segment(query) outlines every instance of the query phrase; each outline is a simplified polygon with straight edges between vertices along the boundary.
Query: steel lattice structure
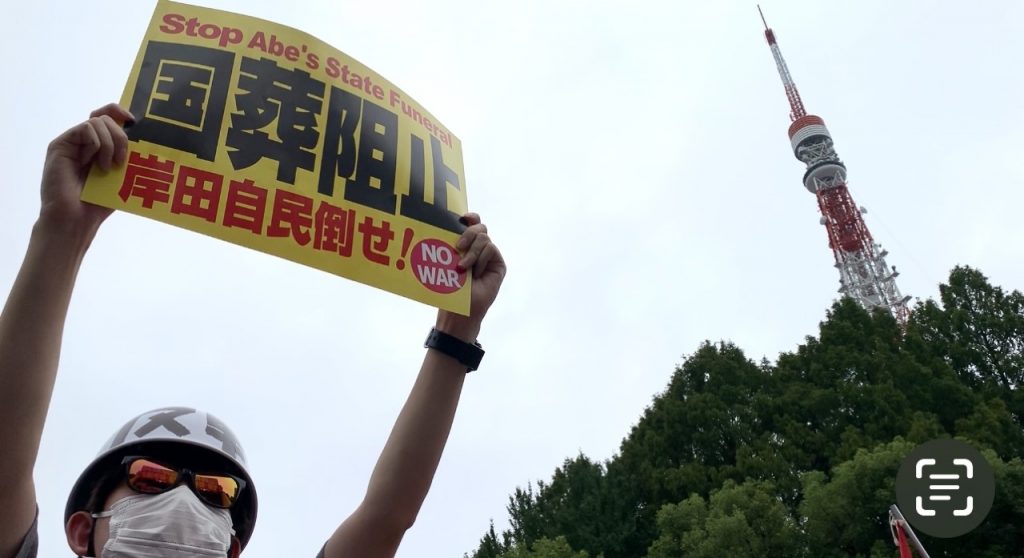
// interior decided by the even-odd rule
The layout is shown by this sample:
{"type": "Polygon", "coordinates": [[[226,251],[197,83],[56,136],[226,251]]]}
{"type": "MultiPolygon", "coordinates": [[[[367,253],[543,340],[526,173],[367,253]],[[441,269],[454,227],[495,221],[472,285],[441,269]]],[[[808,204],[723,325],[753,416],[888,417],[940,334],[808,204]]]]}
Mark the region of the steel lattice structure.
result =
{"type": "Polygon", "coordinates": [[[790,104],[792,122],[788,131],[794,155],[808,167],[803,178],[804,186],[816,196],[822,217],[820,221],[826,228],[840,278],[839,292],[855,299],[866,309],[887,308],[901,325],[905,325],[909,315],[907,303],[911,297],[901,295],[895,281],[898,272],[886,264],[885,257],[888,253],[873,238],[862,217],[866,210],[857,207],[847,187],[846,168],[834,150],[832,138],[822,118],[807,114],[801,98],[784,60],[773,32],[767,25],[762,12],[766,38],[772,52],[790,104]]]}

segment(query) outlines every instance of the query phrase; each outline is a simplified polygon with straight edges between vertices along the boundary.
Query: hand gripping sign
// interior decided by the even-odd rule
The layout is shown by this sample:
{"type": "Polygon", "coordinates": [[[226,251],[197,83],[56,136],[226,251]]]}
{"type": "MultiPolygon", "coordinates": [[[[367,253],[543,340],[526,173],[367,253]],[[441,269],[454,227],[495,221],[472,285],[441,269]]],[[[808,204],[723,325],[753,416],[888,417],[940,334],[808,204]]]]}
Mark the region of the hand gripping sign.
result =
{"type": "Polygon", "coordinates": [[[468,314],[471,277],[457,269],[459,256],[454,246],[463,227],[457,220],[467,209],[460,141],[408,95],[360,63],[308,34],[260,19],[173,2],[159,0],[120,102],[138,119],[128,132],[130,142],[127,165],[109,172],[93,169],[83,192],[82,200],[134,213],[301,263],[455,312],[468,314]]]}

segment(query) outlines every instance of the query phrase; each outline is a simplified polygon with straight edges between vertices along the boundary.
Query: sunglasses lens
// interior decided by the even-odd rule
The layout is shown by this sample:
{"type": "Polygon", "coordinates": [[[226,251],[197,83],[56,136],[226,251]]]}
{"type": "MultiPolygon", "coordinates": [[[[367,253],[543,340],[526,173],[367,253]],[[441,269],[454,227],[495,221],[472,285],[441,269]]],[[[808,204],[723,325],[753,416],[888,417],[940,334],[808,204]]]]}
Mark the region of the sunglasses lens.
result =
{"type": "Polygon", "coordinates": [[[138,492],[146,494],[155,494],[167,491],[177,484],[179,477],[179,472],[146,459],[137,459],[128,464],[128,475],[127,482],[130,488],[138,492]]]}
{"type": "Polygon", "coordinates": [[[240,487],[238,481],[232,477],[219,475],[207,475],[197,474],[195,477],[195,485],[196,491],[201,498],[211,505],[218,507],[225,508],[230,507],[235,501],[238,495],[240,487]]]}

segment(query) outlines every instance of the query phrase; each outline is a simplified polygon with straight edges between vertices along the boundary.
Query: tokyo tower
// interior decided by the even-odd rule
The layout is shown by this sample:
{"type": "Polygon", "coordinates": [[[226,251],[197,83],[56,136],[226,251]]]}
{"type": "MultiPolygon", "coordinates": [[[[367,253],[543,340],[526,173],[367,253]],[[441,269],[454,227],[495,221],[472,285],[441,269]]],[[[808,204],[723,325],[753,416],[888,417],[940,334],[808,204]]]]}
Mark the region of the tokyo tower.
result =
{"type": "Polygon", "coordinates": [[[834,150],[832,138],[821,117],[807,114],[795,84],[785,63],[773,32],[767,25],[762,12],[761,17],[765,27],[765,35],[773,55],[791,107],[791,123],[788,132],[795,157],[807,165],[803,180],[804,186],[816,196],[821,214],[820,223],[826,227],[829,241],[840,276],[839,293],[850,296],[866,309],[886,308],[901,325],[905,325],[909,315],[907,304],[911,297],[902,297],[895,281],[899,272],[887,265],[884,258],[889,253],[875,242],[862,217],[866,210],[856,206],[847,187],[846,168],[834,150]]]}

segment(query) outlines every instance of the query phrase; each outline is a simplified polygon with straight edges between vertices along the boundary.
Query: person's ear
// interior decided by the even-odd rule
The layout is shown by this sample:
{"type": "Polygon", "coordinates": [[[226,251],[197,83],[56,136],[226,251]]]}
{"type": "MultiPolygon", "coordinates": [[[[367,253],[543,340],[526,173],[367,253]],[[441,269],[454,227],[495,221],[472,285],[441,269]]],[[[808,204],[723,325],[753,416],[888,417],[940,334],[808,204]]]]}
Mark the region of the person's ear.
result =
{"type": "Polygon", "coordinates": [[[86,556],[90,546],[89,542],[92,535],[94,520],[88,512],[80,511],[71,515],[68,520],[65,527],[67,541],[71,550],[78,556],[86,556]]]}
{"type": "Polygon", "coordinates": [[[228,554],[229,558],[236,558],[240,555],[241,549],[240,542],[238,538],[232,535],[228,554]]]}

